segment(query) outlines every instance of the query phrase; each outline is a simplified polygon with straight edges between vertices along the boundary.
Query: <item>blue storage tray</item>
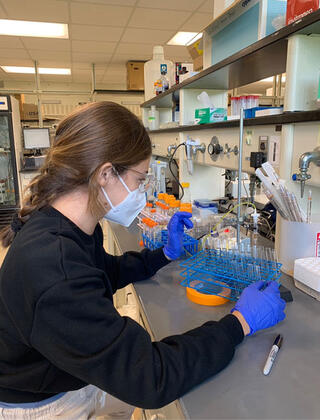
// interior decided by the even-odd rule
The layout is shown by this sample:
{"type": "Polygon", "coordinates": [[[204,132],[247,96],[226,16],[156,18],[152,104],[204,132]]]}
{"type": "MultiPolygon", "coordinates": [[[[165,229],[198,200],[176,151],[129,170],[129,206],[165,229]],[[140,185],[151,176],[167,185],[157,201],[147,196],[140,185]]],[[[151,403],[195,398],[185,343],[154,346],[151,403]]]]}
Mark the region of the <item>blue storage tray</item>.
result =
{"type": "MultiPolygon", "coordinates": [[[[161,233],[161,241],[154,241],[147,236],[143,234],[142,235],[143,243],[145,247],[151,250],[154,250],[159,248],[163,246],[167,243],[168,239],[168,234],[167,230],[162,230],[161,233]]],[[[190,254],[194,256],[197,252],[198,248],[198,241],[189,235],[185,233],[184,232],[183,239],[184,255],[190,254]]]]}
{"type": "Polygon", "coordinates": [[[233,301],[237,300],[245,287],[259,280],[267,282],[274,281],[278,281],[281,275],[280,270],[281,264],[273,261],[269,261],[238,254],[232,251],[210,250],[203,250],[180,264],[184,269],[180,274],[184,279],[180,285],[192,288],[202,293],[218,295],[225,288],[230,289],[230,294],[227,298],[233,301]]]}

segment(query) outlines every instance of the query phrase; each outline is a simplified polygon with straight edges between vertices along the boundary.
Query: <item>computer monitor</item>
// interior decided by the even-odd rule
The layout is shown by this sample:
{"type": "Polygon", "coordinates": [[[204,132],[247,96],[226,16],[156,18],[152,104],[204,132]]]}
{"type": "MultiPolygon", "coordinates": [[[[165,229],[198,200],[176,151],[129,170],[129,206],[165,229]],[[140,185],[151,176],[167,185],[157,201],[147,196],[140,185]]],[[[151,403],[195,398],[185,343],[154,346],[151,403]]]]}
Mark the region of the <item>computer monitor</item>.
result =
{"type": "Polygon", "coordinates": [[[50,146],[50,141],[49,128],[24,128],[23,130],[24,144],[25,149],[34,149],[49,148],[50,146]]]}

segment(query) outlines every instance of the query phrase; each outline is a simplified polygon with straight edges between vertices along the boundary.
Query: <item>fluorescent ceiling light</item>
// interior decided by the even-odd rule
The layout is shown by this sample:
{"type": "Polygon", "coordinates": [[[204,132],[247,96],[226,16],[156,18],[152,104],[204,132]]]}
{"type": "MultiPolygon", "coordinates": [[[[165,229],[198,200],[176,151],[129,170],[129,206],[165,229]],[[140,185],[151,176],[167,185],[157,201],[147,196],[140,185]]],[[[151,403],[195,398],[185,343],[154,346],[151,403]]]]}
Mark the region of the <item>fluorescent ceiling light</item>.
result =
{"type": "MultiPolygon", "coordinates": [[[[5,72],[10,73],[32,74],[35,74],[35,68],[33,67],[28,67],[8,66],[0,66],[5,72]]],[[[71,69],[67,68],[43,68],[39,67],[38,70],[39,74],[61,75],[71,75],[71,69]]]]}
{"type": "Polygon", "coordinates": [[[0,35],[17,36],[45,37],[51,38],[55,38],[68,39],[68,25],[60,23],[34,22],[30,21],[14,20],[0,19],[0,35]]]}
{"type": "Polygon", "coordinates": [[[189,45],[197,40],[202,37],[202,33],[194,32],[178,32],[174,37],[167,42],[167,45],[180,45],[185,46],[189,45]]]}

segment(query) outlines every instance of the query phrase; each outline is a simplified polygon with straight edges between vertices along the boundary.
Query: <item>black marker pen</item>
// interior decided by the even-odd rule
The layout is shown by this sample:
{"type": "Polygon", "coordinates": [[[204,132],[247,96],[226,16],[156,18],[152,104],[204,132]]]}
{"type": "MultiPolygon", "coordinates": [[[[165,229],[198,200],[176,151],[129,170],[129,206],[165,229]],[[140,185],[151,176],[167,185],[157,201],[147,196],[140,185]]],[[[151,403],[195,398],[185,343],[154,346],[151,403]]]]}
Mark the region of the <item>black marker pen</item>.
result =
{"type": "Polygon", "coordinates": [[[264,375],[268,375],[270,372],[272,368],[273,364],[278,352],[281,347],[283,340],[283,336],[279,335],[278,335],[275,340],[269,354],[264,367],[263,371],[264,375]]]}

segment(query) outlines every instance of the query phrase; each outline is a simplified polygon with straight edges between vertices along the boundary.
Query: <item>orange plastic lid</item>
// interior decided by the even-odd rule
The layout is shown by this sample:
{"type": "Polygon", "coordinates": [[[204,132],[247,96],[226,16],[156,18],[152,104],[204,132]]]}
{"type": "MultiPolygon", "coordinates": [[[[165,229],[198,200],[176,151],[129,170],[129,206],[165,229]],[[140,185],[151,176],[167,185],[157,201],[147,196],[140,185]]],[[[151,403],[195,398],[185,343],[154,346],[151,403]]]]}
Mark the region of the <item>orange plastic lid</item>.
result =
{"type": "Polygon", "coordinates": [[[221,284],[222,288],[222,289],[219,296],[210,294],[201,293],[194,289],[189,287],[186,287],[186,294],[189,300],[193,302],[201,305],[210,306],[218,306],[226,303],[230,301],[227,297],[229,297],[231,293],[231,289],[227,287],[223,287],[224,285],[226,286],[226,284],[222,282],[215,282],[221,284]]]}
{"type": "Polygon", "coordinates": [[[156,209],[151,209],[150,211],[151,213],[155,213],[156,211],[156,209]]]}
{"type": "Polygon", "coordinates": [[[152,203],[147,202],[146,205],[146,207],[151,208],[152,208],[153,204],[152,206],[152,203]]]}

